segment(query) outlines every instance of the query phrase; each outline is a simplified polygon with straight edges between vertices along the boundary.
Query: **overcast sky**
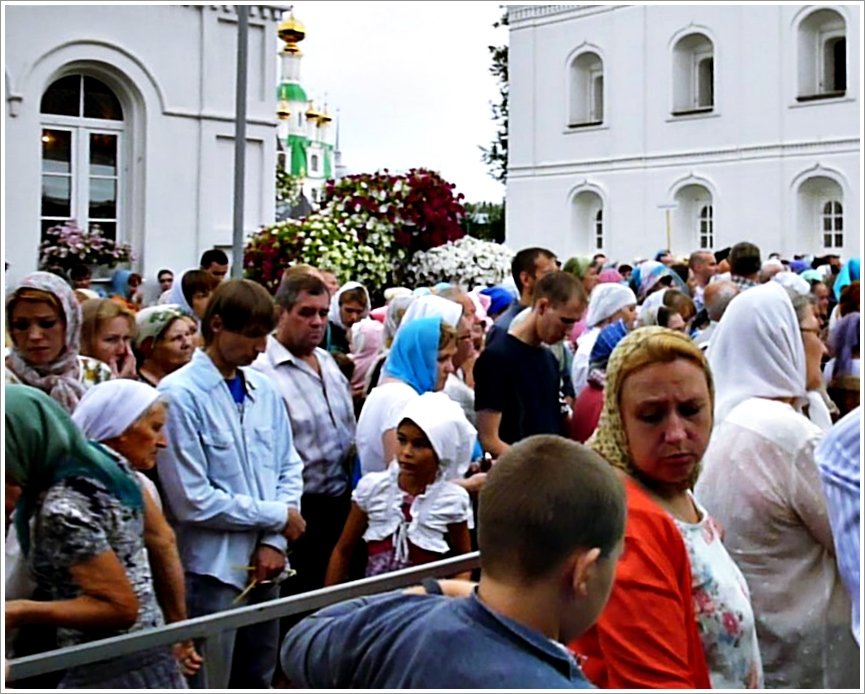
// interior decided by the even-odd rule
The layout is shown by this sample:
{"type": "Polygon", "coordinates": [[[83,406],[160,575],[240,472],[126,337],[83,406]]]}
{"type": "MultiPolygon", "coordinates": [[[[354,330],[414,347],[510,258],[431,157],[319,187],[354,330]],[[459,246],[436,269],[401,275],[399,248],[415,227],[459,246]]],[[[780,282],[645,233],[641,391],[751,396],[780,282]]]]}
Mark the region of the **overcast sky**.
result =
{"type": "Polygon", "coordinates": [[[472,202],[501,201],[505,188],[488,174],[478,146],[488,147],[495,134],[490,104],[498,99],[497,81],[489,72],[491,61],[487,46],[507,43],[507,29],[491,27],[503,13],[497,2],[332,2],[302,1],[294,3],[294,17],[304,24],[307,34],[302,43],[301,83],[318,108],[326,92],[329,113],[340,111],[340,149],[349,173],[371,172],[384,168],[397,171],[419,166],[438,171],[472,202]]]}

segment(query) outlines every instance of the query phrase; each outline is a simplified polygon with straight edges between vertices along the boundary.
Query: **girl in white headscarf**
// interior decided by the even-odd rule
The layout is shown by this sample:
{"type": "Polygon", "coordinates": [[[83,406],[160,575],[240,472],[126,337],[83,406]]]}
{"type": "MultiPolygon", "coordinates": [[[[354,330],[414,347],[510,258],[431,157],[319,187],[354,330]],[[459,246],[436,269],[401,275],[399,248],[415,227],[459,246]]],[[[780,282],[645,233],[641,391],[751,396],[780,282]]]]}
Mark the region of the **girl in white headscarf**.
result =
{"type": "Polygon", "coordinates": [[[695,488],[698,499],[726,529],[725,544],[750,586],[767,688],[858,688],[858,650],[851,634],[850,603],[839,576],[834,556],[833,540],[814,452],[823,432],[802,413],[810,381],[819,380],[823,348],[818,336],[819,322],[806,297],[788,293],[778,282],[768,282],[745,292],[732,301],[718,325],[707,353],[716,384],[715,427],[703,461],[704,469],[695,488]]]}
{"type": "Polygon", "coordinates": [[[459,405],[442,392],[428,392],[408,402],[397,430],[398,447],[396,457],[385,471],[370,473],[362,477],[352,496],[352,507],[342,535],[332,554],[324,585],[340,583],[347,579],[350,559],[361,540],[366,542],[369,556],[366,575],[375,575],[441,559],[449,552],[460,554],[472,551],[468,523],[472,510],[467,490],[449,481],[468,469],[477,432],[468,421],[459,405]]]}
{"type": "Polygon", "coordinates": [[[621,319],[631,328],[634,321],[637,301],[634,292],[626,286],[614,283],[605,283],[596,285],[591,295],[586,315],[586,326],[590,329],[577,340],[577,348],[572,364],[571,375],[576,399],[586,385],[589,372],[589,359],[596,340],[602,328],[621,319]]]}

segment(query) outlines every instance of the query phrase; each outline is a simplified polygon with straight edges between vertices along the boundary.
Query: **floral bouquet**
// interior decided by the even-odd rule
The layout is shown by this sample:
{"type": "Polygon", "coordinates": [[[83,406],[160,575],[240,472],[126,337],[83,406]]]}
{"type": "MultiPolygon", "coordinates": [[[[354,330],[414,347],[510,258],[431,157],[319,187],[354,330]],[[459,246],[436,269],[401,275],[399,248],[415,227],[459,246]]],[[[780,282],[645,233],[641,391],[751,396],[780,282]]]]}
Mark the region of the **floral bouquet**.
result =
{"type": "Polygon", "coordinates": [[[75,265],[99,265],[111,268],[135,260],[130,244],[117,242],[104,236],[98,228],[90,231],[85,231],[78,227],[76,220],[68,220],[67,222],[53,226],[44,232],[44,238],[39,248],[39,263],[41,268],[58,267],[67,271],[75,265]]]}
{"type": "Polygon", "coordinates": [[[465,236],[457,241],[414,254],[409,262],[408,271],[415,286],[431,286],[440,282],[450,282],[469,289],[479,286],[492,286],[500,283],[511,273],[511,262],[515,253],[506,246],[465,236]]]}

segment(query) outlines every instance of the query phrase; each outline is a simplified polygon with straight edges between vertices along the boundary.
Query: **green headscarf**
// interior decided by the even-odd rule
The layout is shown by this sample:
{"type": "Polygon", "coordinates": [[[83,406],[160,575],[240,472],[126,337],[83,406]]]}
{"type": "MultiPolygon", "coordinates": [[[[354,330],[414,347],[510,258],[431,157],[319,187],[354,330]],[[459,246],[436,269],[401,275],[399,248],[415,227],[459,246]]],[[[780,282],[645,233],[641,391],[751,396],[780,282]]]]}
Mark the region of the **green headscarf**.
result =
{"type": "Polygon", "coordinates": [[[580,280],[584,279],[586,273],[593,265],[591,258],[584,256],[576,256],[568,259],[563,267],[563,271],[570,273],[580,280]]]}
{"type": "Polygon", "coordinates": [[[100,481],[123,505],[135,509],[143,509],[143,499],[136,479],[96,444],[87,441],[68,415],[50,396],[35,388],[19,385],[5,385],[5,413],[6,435],[5,445],[7,474],[24,490],[16,506],[15,522],[23,552],[28,553],[30,544],[29,521],[38,505],[37,500],[42,493],[61,480],[76,476],[86,477],[100,481]]]}

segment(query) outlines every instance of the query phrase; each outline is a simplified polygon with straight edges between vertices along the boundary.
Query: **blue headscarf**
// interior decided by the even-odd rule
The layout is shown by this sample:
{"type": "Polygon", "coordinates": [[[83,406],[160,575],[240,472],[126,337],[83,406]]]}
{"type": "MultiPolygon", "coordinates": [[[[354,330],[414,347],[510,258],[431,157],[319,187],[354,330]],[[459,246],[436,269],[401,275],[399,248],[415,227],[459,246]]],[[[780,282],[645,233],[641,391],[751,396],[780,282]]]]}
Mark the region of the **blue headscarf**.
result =
{"type": "Polygon", "coordinates": [[[795,259],[789,262],[790,271],[801,274],[811,266],[806,261],[802,260],[795,260],[795,259]]]}
{"type": "Polygon", "coordinates": [[[116,269],[112,275],[109,293],[110,296],[118,295],[124,298],[129,298],[130,292],[128,284],[128,280],[133,271],[126,269],[119,268],[121,269],[116,269]]]}
{"type": "Polygon", "coordinates": [[[825,281],[825,277],[822,273],[817,270],[813,269],[808,269],[800,273],[800,277],[804,279],[809,282],[816,281],[823,282],[825,281]]]}
{"type": "Polygon", "coordinates": [[[851,258],[845,263],[840,272],[833,288],[836,300],[840,300],[841,291],[846,286],[860,279],[860,258],[851,258]]]}
{"type": "Polygon", "coordinates": [[[481,290],[482,294],[489,296],[491,302],[488,310],[488,314],[498,315],[507,308],[514,301],[514,297],[508,290],[501,286],[495,286],[481,290]]]}
{"type": "Polygon", "coordinates": [[[628,328],[624,320],[620,319],[614,323],[606,326],[601,330],[597,337],[591,352],[589,360],[590,368],[595,369],[606,369],[607,364],[612,353],[617,344],[628,334],[628,328]]]}
{"type": "Polygon", "coordinates": [[[400,326],[384,367],[385,375],[398,379],[406,383],[420,394],[434,390],[437,379],[437,362],[442,318],[438,316],[430,316],[411,320],[400,326]]]}

